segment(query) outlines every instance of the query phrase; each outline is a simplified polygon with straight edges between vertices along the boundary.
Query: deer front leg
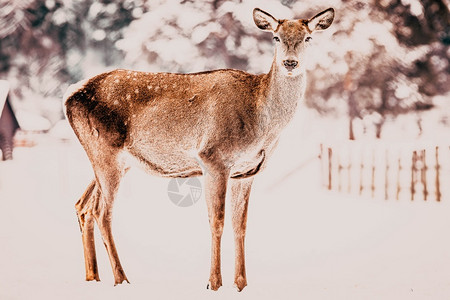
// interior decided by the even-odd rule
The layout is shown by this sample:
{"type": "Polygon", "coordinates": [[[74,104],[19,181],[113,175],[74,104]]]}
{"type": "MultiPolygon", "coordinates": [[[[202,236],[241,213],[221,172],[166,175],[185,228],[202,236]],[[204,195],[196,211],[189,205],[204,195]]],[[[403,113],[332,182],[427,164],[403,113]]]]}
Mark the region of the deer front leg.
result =
{"type": "Polygon", "coordinates": [[[248,207],[248,202],[252,184],[253,182],[253,177],[245,179],[235,179],[231,181],[232,203],[232,220],[235,242],[235,272],[234,285],[240,292],[247,284],[245,266],[245,248],[244,243],[246,231],[246,226],[248,207]]]}
{"type": "Polygon", "coordinates": [[[210,167],[205,176],[205,191],[210,227],[212,236],[211,255],[211,266],[209,283],[207,287],[215,291],[222,285],[221,268],[220,260],[221,250],[220,246],[224,223],[226,189],[229,172],[222,170],[214,170],[210,167]]]}

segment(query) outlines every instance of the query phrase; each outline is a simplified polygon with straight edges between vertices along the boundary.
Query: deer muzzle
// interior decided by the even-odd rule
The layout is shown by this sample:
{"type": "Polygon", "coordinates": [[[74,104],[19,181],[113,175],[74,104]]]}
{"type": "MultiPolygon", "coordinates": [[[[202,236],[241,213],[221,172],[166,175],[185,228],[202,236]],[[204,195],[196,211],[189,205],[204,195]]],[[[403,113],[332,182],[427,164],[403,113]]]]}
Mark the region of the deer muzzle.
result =
{"type": "Polygon", "coordinates": [[[294,69],[298,66],[298,61],[294,60],[285,60],[284,59],[283,64],[288,71],[292,71],[294,69]]]}

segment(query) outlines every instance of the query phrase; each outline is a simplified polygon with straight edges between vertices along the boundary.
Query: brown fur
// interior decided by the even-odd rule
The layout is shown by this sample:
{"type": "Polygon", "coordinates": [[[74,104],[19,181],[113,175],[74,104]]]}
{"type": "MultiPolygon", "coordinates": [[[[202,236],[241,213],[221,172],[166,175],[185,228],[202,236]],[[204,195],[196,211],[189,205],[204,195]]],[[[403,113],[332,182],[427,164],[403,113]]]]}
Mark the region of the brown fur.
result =
{"type": "Polygon", "coordinates": [[[279,21],[263,11],[255,9],[254,18],[258,27],[271,31],[282,39],[276,49],[274,61],[269,74],[255,75],[232,69],[210,71],[192,74],[153,73],[117,70],[101,74],[69,88],[65,101],[66,115],[93,166],[95,178],[76,205],[78,216],[83,237],[86,269],[86,280],[99,280],[95,252],[93,229],[94,218],[99,227],[111,262],[116,285],[128,280],[121,266],[111,231],[112,207],[122,178],[135,160],[150,173],[168,177],[205,176],[205,191],[212,236],[211,274],[208,287],[216,291],[222,284],[220,268],[220,243],[223,230],[226,187],[231,183],[233,214],[233,227],[235,234],[236,256],[235,284],[240,292],[246,285],[244,254],[244,243],[248,203],[253,177],[262,170],[275,147],[280,133],[293,116],[298,101],[303,97],[305,86],[305,74],[301,64],[286,71],[283,62],[287,59],[300,59],[304,49],[304,38],[312,32],[308,27],[309,20],[279,21]]]}

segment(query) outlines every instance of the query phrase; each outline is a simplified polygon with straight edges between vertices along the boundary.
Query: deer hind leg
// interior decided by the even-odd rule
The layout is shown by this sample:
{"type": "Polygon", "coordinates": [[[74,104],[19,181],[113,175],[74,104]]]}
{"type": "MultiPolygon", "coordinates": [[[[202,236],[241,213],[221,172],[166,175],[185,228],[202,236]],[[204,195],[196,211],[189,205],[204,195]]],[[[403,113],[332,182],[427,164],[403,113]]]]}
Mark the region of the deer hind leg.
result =
{"type": "Polygon", "coordinates": [[[99,193],[95,180],[93,180],[75,206],[77,211],[77,215],[81,231],[84,251],[86,275],[86,280],[89,281],[95,280],[100,281],[97,264],[95,247],[94,232],[94,220],[92,214],[92,207],[94,203],[98,201],[99,193]]]}
{"type": "Polygon", "coordinates": [[[245,266],[245,248],[244,243],[246,231],[246,225],[248,208],[248,204],[251,188],[253,181],[253,177],[245,179],[235,179],[231,181],[232,203],[232,221],[235,243],[235,273],[234,284],[238,291],[241,291],[247,284],[245,266]]]}
{"type": "Polygon", "coordinates": [[[124,281],[129,282],[121,265],[113,237],[111,227],[113,203],[117,194],[120,182],[125,172],[114,159],[102,162],[102,168],[94,168],[95,170],[97,181],[101,192],[97,202],[93,209],[93,215],[101,232],[102,238],[108,254],[115,280],[115,285],[123,283],[124,281]]]}

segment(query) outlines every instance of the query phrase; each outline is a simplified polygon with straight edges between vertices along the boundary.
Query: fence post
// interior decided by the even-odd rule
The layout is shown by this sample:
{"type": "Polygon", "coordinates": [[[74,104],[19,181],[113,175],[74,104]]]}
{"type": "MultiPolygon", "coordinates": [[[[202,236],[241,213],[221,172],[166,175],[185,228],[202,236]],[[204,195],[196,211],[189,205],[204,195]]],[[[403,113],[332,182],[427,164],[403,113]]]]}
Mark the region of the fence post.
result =
{"type": "Polygon", "coordinates": [[[417,156],[417,152],[418,151],[414,150],[412,156],[411,175],[411,185],[410,189],[411,193],[411,198],[412,202],[414,200],[415,192],[416,172],[416,166],[417,156]]]}
{"type": "Polygon", "coordinates": [[[436,166],[435,164],[436,174],[435,182],[436,186],[436,200],[439,201],[440,201],[441,197],[440,184],[440,174],[439,155],[439,148],[437,145],[435,148],[435,158],[436,166]]]}
{"type": "Polygon", "coordinates": [[[426,175],[427,171],[426,156],[426,151],[424,148],[421,152],[421,159],[422,163],[421,174],[421,180],[423,187],[423,193],[424,199],[426,202],[428,194],[426,175]]]}
{"type": "Polygon", "coordinates": [[[371,195],[373,199],[375,195],[375,149],[372,149],[372,158],[371,175],[371,195]]]}

